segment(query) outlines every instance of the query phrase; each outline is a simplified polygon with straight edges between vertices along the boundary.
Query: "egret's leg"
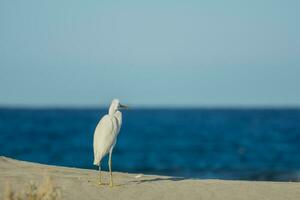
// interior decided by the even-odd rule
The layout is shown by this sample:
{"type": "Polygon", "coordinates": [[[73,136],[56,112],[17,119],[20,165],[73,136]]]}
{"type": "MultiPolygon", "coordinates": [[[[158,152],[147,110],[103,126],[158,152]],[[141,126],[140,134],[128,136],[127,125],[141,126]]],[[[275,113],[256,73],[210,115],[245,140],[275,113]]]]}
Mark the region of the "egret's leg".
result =
{"type": "Polygon", "coordinates": [[[99,163],[99,185],[103,184],[102,183],[101,176],[101,163],[99,163]]]}
{"type": "Polygon", "coordinates": [[[112,187],[113,187],[113,183],[112,170],[112,159],[111,161],[112,153],[112,148],[109,153],[109,163],[107,164],[109,164],[110,178],[110,182],[109,186],[112,187]]]}

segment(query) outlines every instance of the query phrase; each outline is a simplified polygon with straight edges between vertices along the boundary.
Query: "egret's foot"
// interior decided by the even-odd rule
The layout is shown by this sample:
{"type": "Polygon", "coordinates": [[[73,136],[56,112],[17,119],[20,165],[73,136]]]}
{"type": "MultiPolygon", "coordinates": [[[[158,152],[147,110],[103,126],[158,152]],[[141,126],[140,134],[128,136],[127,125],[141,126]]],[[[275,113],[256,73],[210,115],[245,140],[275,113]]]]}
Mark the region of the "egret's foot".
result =
{"type": "Polygon", "coordinates": [[[111,181],[109,185],[110,187],[114,187],[114,185],[111,181]]]}
{"type": "Polygon", "coordinates": [[[99,185],[103,185],[103,182],[99,181],[98,184],[99,185]]]}

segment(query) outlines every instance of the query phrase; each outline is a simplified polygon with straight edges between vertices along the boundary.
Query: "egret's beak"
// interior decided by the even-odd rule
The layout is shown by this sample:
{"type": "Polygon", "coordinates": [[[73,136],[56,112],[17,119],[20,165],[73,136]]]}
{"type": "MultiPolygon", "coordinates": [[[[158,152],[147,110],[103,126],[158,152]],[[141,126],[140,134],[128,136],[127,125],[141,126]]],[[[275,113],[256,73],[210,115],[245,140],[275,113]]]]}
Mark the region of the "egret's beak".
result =
{"type": "Polygon", "coordinates": [[[119,107],[123,109],[129,109],[129,107],[127,105],[119,104],[119,107]]]}

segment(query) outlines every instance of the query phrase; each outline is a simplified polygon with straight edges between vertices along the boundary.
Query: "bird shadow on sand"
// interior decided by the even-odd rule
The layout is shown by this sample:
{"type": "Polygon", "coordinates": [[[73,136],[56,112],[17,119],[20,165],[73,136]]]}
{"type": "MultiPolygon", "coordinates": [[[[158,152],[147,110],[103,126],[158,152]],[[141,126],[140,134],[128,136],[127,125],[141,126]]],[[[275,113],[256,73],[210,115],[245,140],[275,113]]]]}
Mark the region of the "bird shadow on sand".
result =
{"type": "Polygon", "coordinates": [[[160,178],[146,179],[140,179],[129,181],[129,183],[139,184],[148,183],[154,182],[165,181],[177,181],[188,180],[188,178],[178,177],[168,177],[164,178],[160,178]]]}
{"type": "MultiPolygon", "coordinates": [[[[161,178],[147,178],[145,179],[141,178],[133,180],[126,181],[122,183],[118,183],[113,186],[116,187],[121,187],[131,185],[135,185],[151,183],[163,181],[176,181],[191,180],[191,178],[177,177],[168,177],[164,178],[160,177],[161,178]]],[[[102,183],[100,186],[100,187],[104,186],[108,186],[110,184],[106,183],[102,183]]],[[[95,185],[99,186],[98,184],[95,185]]]]}

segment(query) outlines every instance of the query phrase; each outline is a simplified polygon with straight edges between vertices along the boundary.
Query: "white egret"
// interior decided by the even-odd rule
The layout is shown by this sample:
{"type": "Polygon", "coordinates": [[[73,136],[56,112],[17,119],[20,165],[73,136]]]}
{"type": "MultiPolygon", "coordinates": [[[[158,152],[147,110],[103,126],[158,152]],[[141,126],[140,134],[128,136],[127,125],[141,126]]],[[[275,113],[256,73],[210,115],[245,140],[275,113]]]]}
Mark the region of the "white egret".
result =
{"type": "Polygon", "coordinates": [[[120,104],[119,100],[118,99],[114,99],[111,103],[108,114],[102,117],[97,126],[94,133],[94,139],[93,143],[94,153],[94,165],[100,166],[99,167],[99,184],[102,184],[101,179],[101,161],[103,157],[109,153],[109,161],[108,161],[110,176],[110,186],[113,186],[112,169],[112,163],[111,159],[112,155],[112,152],[117,140],[117,137],[119,133],[121,127],[122,121],[122,114],[119,110],[119,109],[124,108],[128,108],[127,106],[120,104]]]}

